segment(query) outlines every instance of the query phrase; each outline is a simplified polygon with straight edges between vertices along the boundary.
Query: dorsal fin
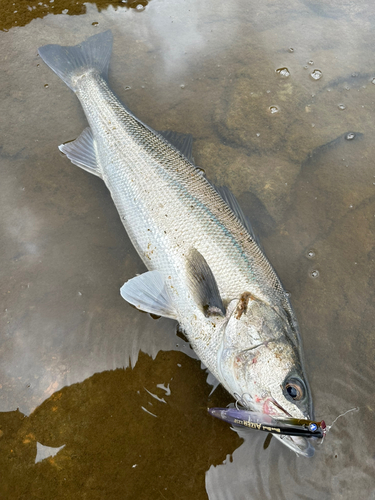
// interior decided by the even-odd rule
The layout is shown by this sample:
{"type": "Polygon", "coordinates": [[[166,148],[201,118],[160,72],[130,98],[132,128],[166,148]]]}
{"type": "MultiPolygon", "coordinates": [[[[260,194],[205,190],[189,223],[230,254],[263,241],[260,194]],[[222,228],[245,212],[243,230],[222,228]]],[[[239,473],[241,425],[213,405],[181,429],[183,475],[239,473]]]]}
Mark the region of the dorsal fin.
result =
{"type": "Polygon", "coordinates": [[[194,163],[192,152],[193,136],[190,134],[185,134],[167,130],[168,131],[158,131],[158,133],[164,137],[167,141],[177,149],[192,163],[194,163]]]}
{"type": "Polygon", "coordinates": [[[225,186],[213,186],[218,193],[223,199],[233,212],[237,218],[242,224],[246,229],[254,241],[260,246],[260,243],[257,237],[254,233],[253,229],[249,220],[244,213],[241,208],[236,198],[229,188],[225,186]]]}

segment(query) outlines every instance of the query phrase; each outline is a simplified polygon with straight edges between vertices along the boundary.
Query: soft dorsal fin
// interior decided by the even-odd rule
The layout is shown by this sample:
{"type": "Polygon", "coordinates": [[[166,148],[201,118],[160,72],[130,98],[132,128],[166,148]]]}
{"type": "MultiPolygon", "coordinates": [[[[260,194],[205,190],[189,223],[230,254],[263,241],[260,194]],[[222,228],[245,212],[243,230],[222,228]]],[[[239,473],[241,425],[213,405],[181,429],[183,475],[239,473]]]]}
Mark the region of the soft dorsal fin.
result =
{"type": "Polygon", "coordinates": [[[211,269],[202,254],[197,249],[192,249],[187,260],[186,267],[188,278],[188,282],[189,288],[197,305],[202,309],[206,316],[217,315],[225,316],[225,310],[216,281],[211,269]]]}
{"type": "Polygon", "coordinates": [[[97,164],[96,154],[95,149],[94,138],[90,127],[86,127],[77,139],[63,144],[59,146],[59,150],[69,158],[72,163],[89,172],[101,178],[102,176],[100,169],[97,164]]]}
{"type": "Polygon", "coordinates": [[[121,296],[128,302],[133,305],[138,309],[153,314],[174,319],[177,319],[177,313],[164,281],[162,274],[155,270],[144,273],[129,280],[120,289],[121,296]]]}
{"type": "Polygon", "coordinates": [[[194,163],[192,152],[193,136],[190,134],[186,134],[170,131],[159,131],[158,133],[177,149],[192,163],[194,163]]]}

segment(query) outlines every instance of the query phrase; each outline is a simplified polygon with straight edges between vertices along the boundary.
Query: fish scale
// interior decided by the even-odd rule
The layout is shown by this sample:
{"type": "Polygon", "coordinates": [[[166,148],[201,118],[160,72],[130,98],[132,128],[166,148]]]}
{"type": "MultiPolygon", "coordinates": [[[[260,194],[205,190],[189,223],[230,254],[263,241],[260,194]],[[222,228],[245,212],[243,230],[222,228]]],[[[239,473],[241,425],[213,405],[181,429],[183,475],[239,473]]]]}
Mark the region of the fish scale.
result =
{"type": "MultiPolygon", "coordinates": [[[[131,234],[134,224],[128,222],[130,217],[132,198],[136,201],[138,210],[146,212],[139,231],[145,230],[146,220],[152,218],[152,226],[173,236],[181,250],[199,245],[208,237],[210,241],[205,246],[205,258],[220,271],[214,275],[218,281],[230,281],[228,293],[226,287],[222,287],[222,293],[235,296],[246,287],[252,287],[252,291],[260,296],[264,294],[260,288],[272,273],[273,282],[279,281],[267,261],[246,231],[233,215],[220,197],[192,164],[162,139],[143,125],[124,109],[112,93],[103,79],[98,75],[91,75],[83,79],[78,89],[77,94],[85,111],[96,140],[103,177],[111,193],[127,231],[131,234]],[[221,258],[233,255],[233,267],[221,258]],[[260,280],[261,286],[251,281],[260,280]],[[110,139],[104,138],[111,131],[110,139]],[[175,219],[176,207],[179,217],[175,219]],[[236,253],[233,243],[239,248],[236,253]],[[220,251],[217,258],[214,250],[220,251]]],[[[156,267],[143,258],[147,267],[151,269],[156,267]]],[[[140,254],[145,251],[145,244],[140,244],[140,254]]],[[[160,259],[166,259],[169,255],[163,255],[160,259]]],[[[165,253],[169,254],[169,244],[165,253]]]]}
{"type": "MultiPolygon", "coordinates": [[[[221,196],[188,158],[191,152],[183,153],[161,134],[153,130],[133,115],[110,90],[106,80],[112,43],[111,32],[103,32],[74,47],[46,46],[38,49],[42,58],[77,95],[90,125],[75,142],[59,146],[73,163],[102,178],[109,190],[128,235],[149,272],[129,280],[121,289],[122,297],[140,309],[176,319],[201,360],[232,395],[239,395],[254,412],[257,406],[298,418],[313,417],[311,396],[302,371],[297,323],[287,297],[275,272],[257,243],[244,216],[237,205],[223,191],[221,196]],[[299,405],[287,398],[286,387],[294,372],[304,389],[304,402],[299,405]]],[[[299,453],[307,453],[289,437],[286,444],[299,453]]],[[[173,141],[174,133],[168,132],[168,137],[173,141]]]]}
{"type": "Polygon", "coordinates": [[[134,245],[146,266],[149,270],[158,269],[165,276],[173,276],[168,282],[177,292],[176,304],[179,311],[179,321],[187,336],[194,341],[195,350],[205,364],[219,377],[215,362],[207,354],[207,346],[217,330],[207,318],[203,320],[207,325],[196,339],[194,334],[196,330],[190,319],[191,315],[202,316],[188,292],[182,293],[186,288],[185,261],[190,248],[196,248],[205,257],[215,276],[221,294],[227,301],[240,296],[245,289],[260,297],[265,294],[256,281],[264,282],[262,267],[269,267],[256,245],[213,188],[191,163],[126,111],[99,75],[91,72],[78,80],[77,95],[85,112],[97,143],[98,155],[103,178],[111,194],[122,221],[134,245]],[[173,217],[177,211],[179,218],[173,217]]]}

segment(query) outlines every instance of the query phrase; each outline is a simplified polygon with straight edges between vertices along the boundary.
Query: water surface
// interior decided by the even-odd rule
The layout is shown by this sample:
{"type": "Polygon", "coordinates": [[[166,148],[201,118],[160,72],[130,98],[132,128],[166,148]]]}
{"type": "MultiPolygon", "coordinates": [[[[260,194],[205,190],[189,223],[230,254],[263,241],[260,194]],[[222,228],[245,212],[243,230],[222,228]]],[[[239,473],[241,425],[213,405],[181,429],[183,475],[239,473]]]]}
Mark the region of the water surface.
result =
{"type": "Polygon", "coordinates": [[[374,411],[374,345],[375,101],[375,7],[367,2],[280,1],[272,3],[238,0],[228,3],[159,1],[103,4],[56,2],[19,2],[4,3],[0,36],[2,58],[1,99],[0,267],[1,271],[0,398],[1,498],[95,498],[324,499],[375,498],[374,411]],[[212,381],[173,322],[138,312],[122,300],[118,290],[125,281],[145,270],[126,235],[103,181],[68,163],[56,146],[78,136],[87,123],[75,95],[37,57],[37,47],[48,43],[73,44],[109,27],[114,33],[114,48],[109,77],[112,88],[137,116],[156,129],[191,133],[194,137],[194,159],[213,182],[231,187],[249,216],[267,254],[289,292],[300,323],[306,367],[314,398],[316,417],[329,423],[349,409],[359,409],[339,418],[312,460],[299,457],[275,440],[264,450],[265,435],[252,431],[239,435],[206,414],[207,406],[228,404],[231,398],[220,388],[210,395],[212,381]],[[64,447],[54,456],[49,448],[64,447]]]}

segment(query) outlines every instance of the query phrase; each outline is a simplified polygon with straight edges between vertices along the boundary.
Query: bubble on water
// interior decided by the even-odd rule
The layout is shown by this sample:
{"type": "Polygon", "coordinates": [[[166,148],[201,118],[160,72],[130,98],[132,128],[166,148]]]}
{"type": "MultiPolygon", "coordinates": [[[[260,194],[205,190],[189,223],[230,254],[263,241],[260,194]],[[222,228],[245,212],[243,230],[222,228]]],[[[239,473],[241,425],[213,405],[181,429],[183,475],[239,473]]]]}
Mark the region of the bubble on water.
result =
{"type": "Polygon", "coordinates": [[[276,106],[270,106],[269,111],[270,109],[271,114],[275,114],[275,113],[279,112],[279,108],[276,106]]]}
{"type": "Polygon", "coordinates": [[[290,53],[293,53],[294,52],[294,48],[290,47],[289,50],[290,53]]]}
{"type": "Polygon", "coordinates": [[[315,96],[315,94],[311,94],[311,97],[314,98],[315,96]]]}
{"type": "Polygon", "coordinates": [[[308,63],[309,65],[313,65],[315,63],[311,60],[309,60],[308,63]]]}
{"type": "Polygon", "coordinates": [[[353,140],[355,137],[356,136],[355,133],[351,132],[350,132],[346,134],[345,139],[348,140],[353,140]]]}
{"type": "Polygon", "coordinates": [[[314,250],[309,250],[307,254],[307,257],[311,259],[315,257],[316,254],[315,254],[314,250]]]}
{"type": "Polygon", "coordinates": [[[284,67],[282,68],[280,68],[276,69],[276,73],[280,75],[281,77],[286,78],[290,76],[290,72],[289,72],[288,68],[284,67]]]}
{"type": "Polygon", "coordinates": [[[184,83],[183,85],[182,83],[180,86],[181,89],[184,89],[185,87],[184,83]]]}
{"type": "Polygon", "coordinates": [[[353,208],[353,207],[352,203],[350,206],[349,204],[349,208],[353,208]]]}
{"type": "Polygon", "coordinates": [[[313,278],[317,278],[319,276],[319,272],[318,270],[314,270],[310,272],[310,276],[313,278]]]}
{"type": "Polygon", "coordinates": [[[318,80],[322,78],[323,74],[322,73],[319,69],[316,69],[312,71],[310,75],[314,80],[318,80]]]}
{"type": "Polygon", "coordinates": [[[141,4],[139,4],[136,6],[136,10],[141,11],[142,11],[146,8],[141,4]]]}
{"type": "Polygon", "coordinates": [[[340,110],[345,110],[346,108],[347,107],[343,104],[339,104],[338,107],[340,110]]]}
{"type": "Polygon", "coordinates": [[[259,137],[260,137],[260,133],[256,133],[256,136],[259,137]]]}
{"type": "Polygon", "coordinates": [[[268,90],[265,92],[269,94],[269,93],[272,91],[268,90]]]}

